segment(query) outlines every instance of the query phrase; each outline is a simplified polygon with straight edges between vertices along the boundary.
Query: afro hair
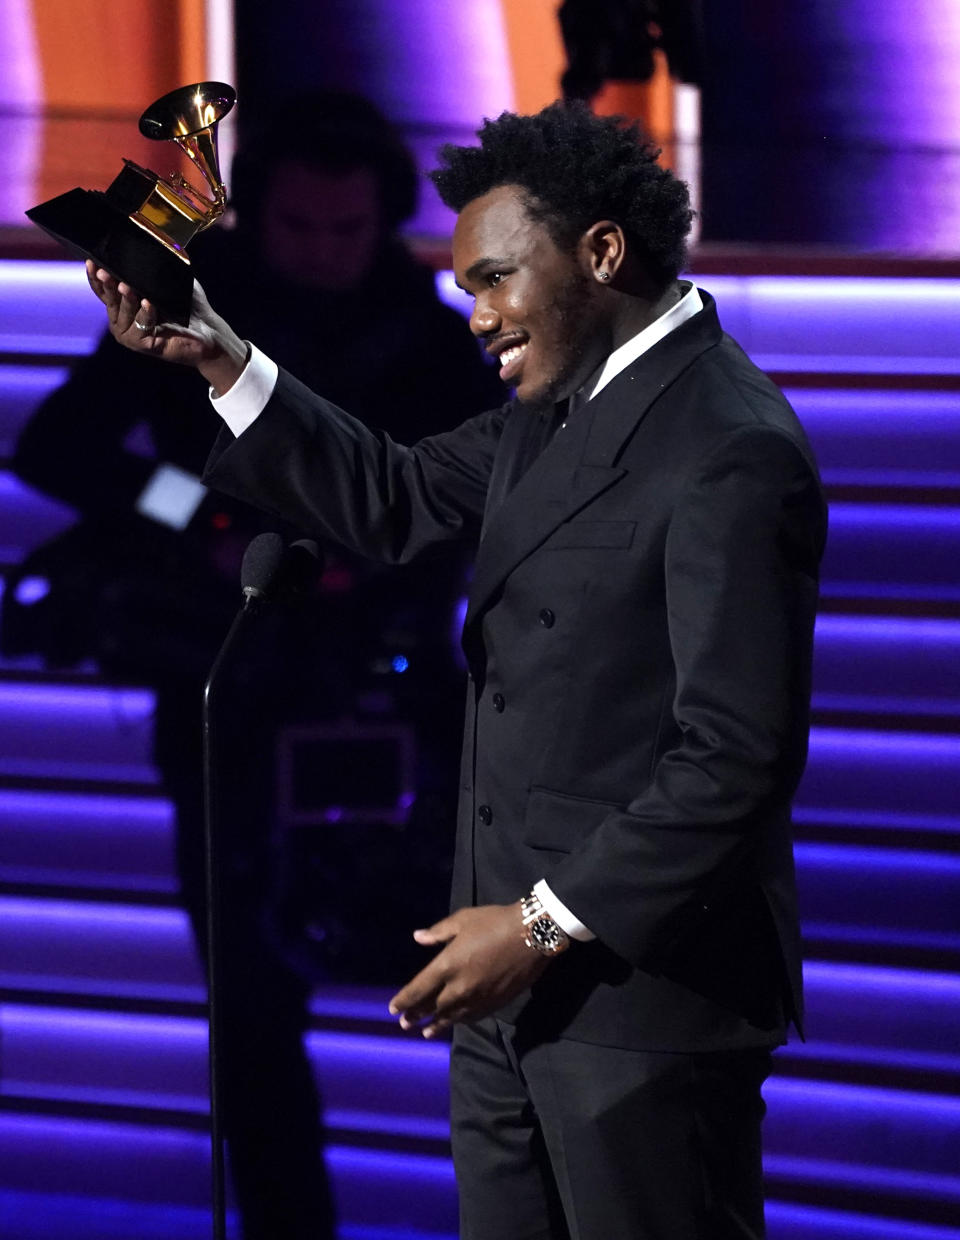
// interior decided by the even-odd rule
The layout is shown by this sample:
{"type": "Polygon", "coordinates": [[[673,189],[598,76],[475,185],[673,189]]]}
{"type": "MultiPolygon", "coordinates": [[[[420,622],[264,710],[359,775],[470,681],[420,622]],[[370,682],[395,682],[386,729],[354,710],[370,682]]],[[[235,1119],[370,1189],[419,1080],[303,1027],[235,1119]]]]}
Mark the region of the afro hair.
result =
{"type": "Polygon", "coordinates": [[[557,246],[569,249],[597,220],[610,219],[619,224],[651,279],[663,288],[674,280],[686,261],[686,239],[693,216],[687,186],[655,161],[661,152],[644,139],[638,125],[619,117],[596,117],[584,103],[557,102],[530,116],[504,112],[495,120],[486,120],[478,132],[480,146],[445,145],[439,152],[444,165],[430,174],[444,204],[459,212],[468,203],[501,185],[517,185],[523,192],[530,216],[543,222],[557,246]]]}

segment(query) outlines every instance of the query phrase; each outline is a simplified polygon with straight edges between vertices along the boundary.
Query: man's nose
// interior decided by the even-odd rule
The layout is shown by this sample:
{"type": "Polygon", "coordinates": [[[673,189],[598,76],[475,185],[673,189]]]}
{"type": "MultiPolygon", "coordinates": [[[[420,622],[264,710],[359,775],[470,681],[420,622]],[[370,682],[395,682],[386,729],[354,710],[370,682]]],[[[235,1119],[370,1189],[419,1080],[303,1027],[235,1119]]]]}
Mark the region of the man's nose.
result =
{"type": "Polygon", "coordinates": [[[479,337],[493,334],[499,329],[501,320],[498,312],[490,304],[482,302],[479,298],[475,301],[469,322],[470,328],[474,335],[479,337]]]}

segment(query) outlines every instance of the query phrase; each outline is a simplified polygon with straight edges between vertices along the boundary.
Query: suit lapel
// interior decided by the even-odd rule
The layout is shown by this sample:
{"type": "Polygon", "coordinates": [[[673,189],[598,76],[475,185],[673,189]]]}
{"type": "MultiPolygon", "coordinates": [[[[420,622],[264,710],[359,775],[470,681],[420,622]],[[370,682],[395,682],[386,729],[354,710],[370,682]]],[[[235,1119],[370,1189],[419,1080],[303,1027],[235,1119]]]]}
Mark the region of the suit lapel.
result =
{"type": "MultiPolygon", "coordinates": [[[[586,406],[578,416],[557,432],[536,459],[490,512],[477,556],[466,621],[467,626],[513,568],[545,540],[556,527],[621,475],[623,470],[580,468],[589,421],[586,406]]],[[[515,420],[528,416],[521,409],[511,415],[515,420]]],[[[513,460],[509,459],[504,471],[508,476],[513,460]]],[[[506,451],[511,446],[505,443],[501,450],[506,451]]]]}
{"type": "Polygon", "coordinates": [[[701,291],[705,310],[681,325],[615,378],[560,429],[524,473],[521,453],[530,431],[520,420],[531,416],[516,408],[509,419],[491,482],[487,518],[477,557],[464,629],[469,629],[515,566],[533,552],[562,523],[623,477],[627,471],[616,464],[627,441],[632,437],[652,405],[699,355],[720,341],[721,333],[712,297],[701,291]]]}

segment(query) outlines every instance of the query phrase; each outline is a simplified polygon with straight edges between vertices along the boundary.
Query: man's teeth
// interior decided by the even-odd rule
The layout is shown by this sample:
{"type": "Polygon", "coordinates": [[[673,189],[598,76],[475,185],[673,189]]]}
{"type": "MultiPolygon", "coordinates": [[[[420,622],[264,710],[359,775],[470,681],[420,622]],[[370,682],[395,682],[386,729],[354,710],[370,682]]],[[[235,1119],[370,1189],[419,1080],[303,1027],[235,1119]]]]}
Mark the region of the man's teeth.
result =
{"type": "Polygon", "coordinates": [[[501,370],[517,359],[525,352],[527,346],[525,342],[524,344],[505,349],[499,356],[501,370]]]}

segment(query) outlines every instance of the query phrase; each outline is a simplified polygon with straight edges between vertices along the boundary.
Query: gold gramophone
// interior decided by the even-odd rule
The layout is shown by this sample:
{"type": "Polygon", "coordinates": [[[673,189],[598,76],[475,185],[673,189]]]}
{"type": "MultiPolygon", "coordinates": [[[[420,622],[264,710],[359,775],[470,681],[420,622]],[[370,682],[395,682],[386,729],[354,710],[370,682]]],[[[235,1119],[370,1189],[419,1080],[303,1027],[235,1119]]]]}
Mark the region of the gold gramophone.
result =
{"type": "Polygon", "coordinates": [[[195,235],[215,221],[225,210],[226,194],[218,167],[216,127],[236,102],[235,90],[221,82],[203,82],[175,89],[152,104],[139,119],[139,131],[148,138],[173,141],[185,152],[203,177],[210,196],[175,172],[165,179],[125,158],[124,168],[105,192],[75,189],[28,210],[26,216],[78,257],[91,259],[155,303],[165,318],[185,324],[189,319],[194,274],[185,248],[195,235]]]}

